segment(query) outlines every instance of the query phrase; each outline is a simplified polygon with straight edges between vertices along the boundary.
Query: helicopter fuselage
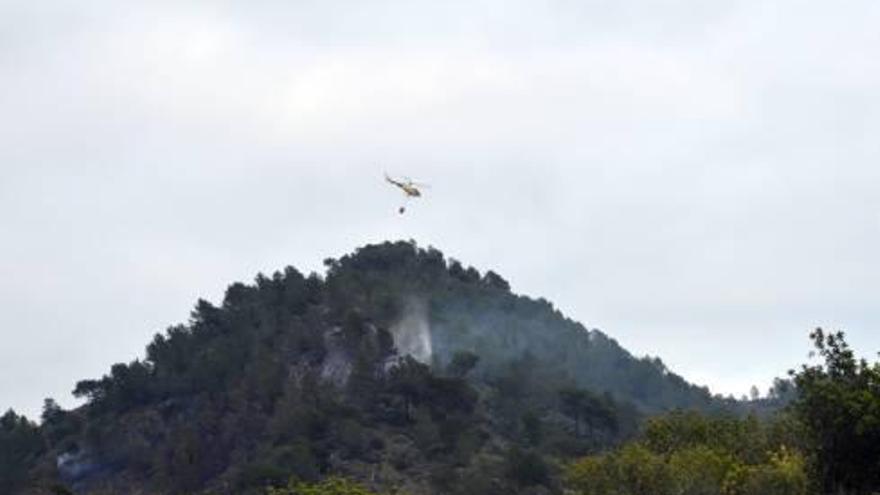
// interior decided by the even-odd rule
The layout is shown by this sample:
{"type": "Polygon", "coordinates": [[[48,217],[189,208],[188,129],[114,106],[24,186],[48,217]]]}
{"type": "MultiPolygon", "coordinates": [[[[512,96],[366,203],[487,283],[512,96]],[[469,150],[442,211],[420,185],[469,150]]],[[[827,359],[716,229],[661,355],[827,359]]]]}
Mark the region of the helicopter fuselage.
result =
{"type": "Polygon", "coordinates": [[[419,197],[421,196],[421,192],[415,187],[411,185],[407,184],[403,184],[399,187],[409,196],[414,197],[419,197]]]}
{"type": "Polygon", "coordinates": [[[410,183],[406,183],[397,181],[390,178],[386,177],[386,180],[390,183],[398,187],[405,192],[406,195],[410,197],[420,197],[421,193],[419,189],[410,183]]]}

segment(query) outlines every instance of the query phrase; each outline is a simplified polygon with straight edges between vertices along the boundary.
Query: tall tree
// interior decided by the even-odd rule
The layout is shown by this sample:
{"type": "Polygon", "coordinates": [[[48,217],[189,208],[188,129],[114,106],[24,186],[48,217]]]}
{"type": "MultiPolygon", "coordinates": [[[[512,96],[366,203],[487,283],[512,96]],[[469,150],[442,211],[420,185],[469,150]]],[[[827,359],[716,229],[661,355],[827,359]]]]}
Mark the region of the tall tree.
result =
{"type": "Polygon", "coordinates": [[[8,410],[0,419],[0,493],[13,493],[27,482],[28,473],[33,466],[38,455],[43,451],[44,445],[37,426],[25,417],[17,414],[12,410],[8,410]]]}
{"type": "Polygon", "coordinates": [[[857,360],[845,340],[843,332],[826,333],[819,327],[810,336],[819,355],[825,362],[815,365],[803,365],[799,372],[790,371],[799,392],[794,404],[794,410],[809,432],[814,449],[819,479],[824,493],[839,492],[865,494],[880,490],[880,363],[871,365],[863,359],[857,360]]]}

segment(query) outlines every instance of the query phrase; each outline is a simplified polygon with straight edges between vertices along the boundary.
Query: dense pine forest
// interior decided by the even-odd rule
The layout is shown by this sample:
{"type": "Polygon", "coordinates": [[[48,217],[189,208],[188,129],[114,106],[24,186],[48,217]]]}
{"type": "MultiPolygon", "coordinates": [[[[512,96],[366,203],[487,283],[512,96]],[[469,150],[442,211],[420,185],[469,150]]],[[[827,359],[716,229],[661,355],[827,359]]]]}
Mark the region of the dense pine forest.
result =
{"type": "Polygon", "coordinates": [[[155,335],[141,360],[114,365],[104,377],[76,382],[73,393],[84,400],[83,406],[67,411],[48,398],[38,423],[10,411],[0,418],[0,493],[111,494],[486,494],[751,494],[870,493],[880,489],[880,366],[856,359],[841,333],[812,332],[811,338],[823,363],[805,366],[777,383],[767,399],[741,402],[716,396],[670,371],[659,358],[633,356],[607,335],[566,318],[546,300],[515,295],[500,274],[479,271],[408,241],[362,247],[350,255],[325,261],[326,273],[305,275],[291,266],[270,276],[259,274],[252,284],[232,283],[221,302],[198,301],[188,321],[155,335]]]}

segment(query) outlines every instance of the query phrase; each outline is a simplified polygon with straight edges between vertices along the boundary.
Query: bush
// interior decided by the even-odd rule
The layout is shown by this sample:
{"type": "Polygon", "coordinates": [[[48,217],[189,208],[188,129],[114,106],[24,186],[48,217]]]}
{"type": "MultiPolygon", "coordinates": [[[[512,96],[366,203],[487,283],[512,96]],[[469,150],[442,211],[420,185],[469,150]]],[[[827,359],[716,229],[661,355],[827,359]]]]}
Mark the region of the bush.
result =
{"type": "Polygon", "coordinates": [[[670,473],[676,493],[682,495],[716,495],[720,493],[726,475],[735,462],[730,455],[721,453],[705,446],[696,446],[673,453],[669,459],[669,465],[670,473]]]}
{"type": "Polygon", "coordinates": [[[782,449],[781,451],[772,455],[769,463],[757,465],[734,465],[725,479],[722,491],[723,495],[805,495],[807,491],[807,480],[804,458],[798,453],[782,449]]]}
{"type": "Polygon", "coordinates": [[[761,452],[762,447],[769,445],[762,431],[765,426],[758,424],[755,419],[712,418],[690,413],[676,413],[653,419],[648,427],[643,441],[631,443],[607,454],[586,457],[569,466],[566,476],[569,487],[581,495],[806,495],[808,482],[805,458],[799,451],[783,446],[761,452]]]}
{"type": "Polygon", "coordinates": [[[662,456],[655,454],[640,444],[633,443],[609,454],[588,457],[577,462],[568,468],[567,479],[569,484],[579,495],[664,495],[673,493],[670,469],[662,456]]]}
{"type": "Polygon", "coordinates": [[[278,488],[269,488],[266,495],[379,495],[354,482],[341,478],[330,478],[318,483],[314,483],[290,482],[286,487],[278,488]]]}

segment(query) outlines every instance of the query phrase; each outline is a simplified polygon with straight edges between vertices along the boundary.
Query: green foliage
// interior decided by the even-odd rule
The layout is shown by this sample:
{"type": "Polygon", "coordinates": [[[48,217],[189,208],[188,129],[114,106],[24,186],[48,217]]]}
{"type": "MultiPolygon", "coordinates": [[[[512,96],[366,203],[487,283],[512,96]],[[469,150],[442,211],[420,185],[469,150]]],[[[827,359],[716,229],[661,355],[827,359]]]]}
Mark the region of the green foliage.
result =
{"type": "Polygon", "coordinates": [[[793,403],[793,410],[807,430],[816,464],[815,468],[820,485],[825,492],[870,493],[880,490],[880,363],[869,364],[865,359],[857,360],[845,340],[842,332],[826,334],[822,329],[816,329],[810,336],[823,363],[815,365],[805,365],[797,372],[791,371],[798,393],[793,403]]]}
{"type": "Polygon", "coordinates": [[[649,420],[642,439],[609,453],[586,457],[572,464],[567,471],[568,484],[577,494],[594,495],[673,494],[678,495],[805,495],[807,491],[807,473],[804,455],[778,442],[781,438],[767,433],[775,430],[772,424],[762,423],[754,418],[710,417],[694,413],[678,412],[649,420]]]}
{"type": "Polygon", "coordinates": [[[464,378],[477,364],[479,360],[479,356],[471,352],[465,351],[458,351],[453,356],[447,368],[447,373],[456,378],[464,378]]]}
{"type": "Polygon", "coordinates": [[[473,411],[477,401],[477,395],[463,379],[439,377],[433,374],[428,366],[419,362],[410,356],[406,356],[390,370],[388,378],[388,391],[402,398],[403,411],[407,420],[412,420],[412,411],[415,406],[425,405],[430,411],[433,418],[443,418],[458,413],[468,414],[473,411]]]}
{"type": "MultiPolygon", "coordinates": [[[[41,416],[41,422],[40,431],[50,446],[55,446],[60,444],[66,439],[79,432],[82,426],[81,419],[76,415],[70,412],[64,410],[51,398],[44,399],[44,404],[41,416]]],[[[60,445],[63,449],[67,445],[60,445]]]]}
{"type": "Polygon", "coordinates": [[[664,495],[672,493],[672,482],[668,467],[663,457],[638,444],[628,444],[616,452],[585,458],[570,466],[567,475],[568,485],[579,494],[589,495],[664,495]]]}
{"type": "Polygon", "coordinates": [[[269,488],[266,495],[379,495],[369,490],[363,486],[343,478],[333,477],[317,483],[307,483],[295,481],[291,481],[286,487],[280,488],[269,488]]]}
{"type": "Polygon", "coordinates": [[[529,486],[547,484],[550,480],[550,468],[544,460],[541,455],[533,450],[524,450],[514,446],[507,454],[506,461],[506,474],[508,478],[514,480],[519,486],[529,486]]]}
{"type": "Polygon", "coordinates": [[[710,495],[717,494],[727,475],[731,470],[735,463],[733,456],[704,445],[695,445],[674,451],[669,454],[667,463],[669,475],[675,487],[675,493],[682,495],[710,495]]]}
{"type": "Polygon", "coordinates": [[[48,488],[48,492],[52,495],[76,495],[66,487],[60,484],[52,483],[48,488]]]}
{"type": "Polygon", "coordinates": [[[10,409],[0,419],[0,493],[12,493],[26,483],[29,477],[29,472],[44,447],[37,425],[31,422],[25,416],[20,416],[10,409]]]}
{"type": "Polygon", "coordinates": [[[719,451],[728,452],[740,459],[752,463],[767,461],[768,452],[778,449],[782,445],[792,445],[793,438],[777,438],[770,435],[771,426],[774,422],[763,423],[751,415],[743,419],[731,415],[707,416],[692,411],[688,412],[678,411],[669,414],[652,418],[646,422],[644,437],[645,444],[654,451],[662,453],[669,453],[697,445],[704,445],[719,451]]]}
{"type": "Polygon", "coordinates": [[[251,488],[259,488],[276,485],[280,485],[290,478],[291,474],[288,470],[275,464],[267,462],[257,462],[248,464],[242,467],[236,479],[236,488],[240,491],[246,491],[251,488]]]}
{"type": "Polygon", "coordinates": [[[723,483],[722,490],[722,495],[803,495],[807,493],[808,483],[804,458],[798,453],[783,448],[778,452],[772,454],[768,463],[757,465],[736,464],[729,471],[723,483]]]}
{"type": "Polygon", "coordinates": [[[614,411],[615,405],[610,396],[600,397],[593,394],[586,390],[571,387],[562,389],[559,393],[562,410],[565,414],[573,418],[575,422],[575,435],[581,435],[581,424],[584,424],[586,429],[591,434],[598,428],[613,430],[617,428],[617,418],[614,411]]]}
{"type": "Polygon", "coordinates": [[[521,419],[522,423],[522,435],[527,444],[534,447],[540,445],[543,438],[543,426],[540,418],[536,413],[529,411],[524,413],[521,419]]]}

